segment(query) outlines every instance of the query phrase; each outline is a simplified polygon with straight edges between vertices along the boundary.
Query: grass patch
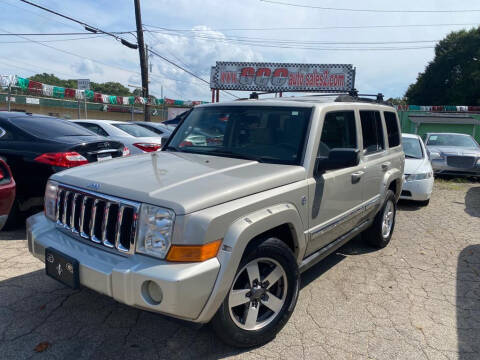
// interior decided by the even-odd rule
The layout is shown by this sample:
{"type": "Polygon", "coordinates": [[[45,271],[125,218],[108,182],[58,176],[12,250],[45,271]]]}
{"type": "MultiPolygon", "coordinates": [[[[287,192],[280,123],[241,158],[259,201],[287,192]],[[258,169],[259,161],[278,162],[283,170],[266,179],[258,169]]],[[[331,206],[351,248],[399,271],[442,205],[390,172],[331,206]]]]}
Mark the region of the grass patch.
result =
{"type": "Polygon", "coordinates": [[[464,190],[470,186],[473,185],[472,181],[466,178],[437,178],[439,177],[435,178],[435,185],[441,189],[450,190],[460,191],[464,190]]]}

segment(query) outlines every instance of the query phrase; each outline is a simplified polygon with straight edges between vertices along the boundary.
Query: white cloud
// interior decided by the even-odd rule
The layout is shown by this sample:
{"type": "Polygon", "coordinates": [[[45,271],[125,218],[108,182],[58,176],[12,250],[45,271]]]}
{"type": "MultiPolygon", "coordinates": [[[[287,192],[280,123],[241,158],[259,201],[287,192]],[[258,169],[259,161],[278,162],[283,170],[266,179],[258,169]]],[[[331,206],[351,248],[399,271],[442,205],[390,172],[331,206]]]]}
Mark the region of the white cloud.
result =
{"type": "MultiPolygon", "coordinates": [[[[145,24],[177,29],[197,29],[197,35],[206,36],[214,39],[198,39],[165,34],[145,35],[145,40],[161,54],[208,80],[210,67],[220,60],[326,63],[350,63],[357,67],[357,88],[362,92],[383,92],[387,96],[401,96],[433,57],[433,49],[393,51],[355,51],[313,50],[268,47],[270,41],[265,40],[254,46],[230,41],[231,36],[236,36],[295,41],[372,42],[435,40],[441,39],[450,31],[462,28],[458,26],[367,29],[238,31],[221,29],[242,28],[270,28],[383,25],[408,25],[454,23],[478,23],[478,13],[412,14],[380,14],[322,11],[281,6],[254,0],[221,1],[215,0],[142,0],[142,16],[145,24]]],[[[72,56],[34,43],[0,44],[0,73],[14,73],[25,76],[43,72],[54,73],[63,78],[88,77],[97,82],[118,81],[124,84],[140,84],[138,51],[126,48],[111,38],[96,38],[92,39],[48,44],[54,47],[78,54],[83,58],[72,56]]],[[[76,17],[93,25],[112,31],[135,30],[135,20],[132,1],[117,1],[113,7],[105,2],[83,0],[81,6],[74,2],[55,0],[37,0],[38,3],[76,17]]],[[[0,6],[0,27],[10,32],[56,32],[83,31],[82,27],[22,3],[6,0],[0,6]]],[[[210,100],[209,87],[162,60],[154,57],[150,85],[151,93],[159,97],[163,86],[166,97],[175,98],[210,100]]],[[[445,0],[406,1],[394,3],[376,0],[361,3],[356,0],[342,0],[341,8],[400,9],[443,9],[480,8],[477,0],[466,0],[455,3],[445,0]]],[[[322,6],[339,6],[337,0],[322,0],[322,6]]],[[[15,37],[5,37],[4,41],[23,40],[15,37]]],[[[297,0],[303,3],[310,3],[314,0],[297,0]]],[[[130,40],[134,39],[132,35],[124,34],[130,40]]]]}
{"type": "Polygon", "coordinates": [[[102,68],[97,64],[88,59],[86,59],[75,63],[71,65],[72,70],[82,75],[86,75],[103,74],[104,72],[102,68]]]}

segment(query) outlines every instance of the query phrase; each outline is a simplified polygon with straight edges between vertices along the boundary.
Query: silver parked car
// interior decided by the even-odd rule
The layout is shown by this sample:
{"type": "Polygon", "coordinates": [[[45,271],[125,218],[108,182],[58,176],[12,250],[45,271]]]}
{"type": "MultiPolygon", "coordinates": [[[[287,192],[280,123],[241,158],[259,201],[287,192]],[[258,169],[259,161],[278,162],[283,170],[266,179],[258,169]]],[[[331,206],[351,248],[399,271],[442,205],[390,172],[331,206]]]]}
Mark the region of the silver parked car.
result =
{"type": "Polygon", "coordinates": [[[27,236],[30,253],[45,262],[48,275],[74,288],[81,285],[107,295],[120,302],[147,310],[199,323],[212,322],[214,331],[223,341],[236,346],[254,346],[268,342],[283,328],[294,310],[300,288],[300,274],[362,232],[369,243],[378,248],[388,246],[394,230],[397,199],[400,195],[404,170],[404,153],[401,145],[400,128],[395,108],[381,104],[356,101],[323,103],[317,96],[296,99],[250,100],[197,106],[184,120],[161,151],[65,171],[52,176],[46,188],[45,211],[28,219],[27,236]],[[192,134],[203,134],[205,141],[198,145],[190,141],[192,134]]]}
{"type": "Polygon", "coordinates": [[[424,137],[427,148],[434,172],[436,174],[471,176],[480,176],[480,147],[473,137],[467,134],[449,133],[427,133],[424,137]]]}
{"type": "Polygon", "coordinates": [[[138,121],[134,123],[136,124],[156,133],[156,134],[162,138],[162,144],[165,143],[173,132],[174,128],[173,129],[170,127],[161,123],[151,122],[144,122],[138,121]]]}
{"type": "Polygon", "coordinates": [[[97,134],[122,142],[129,150],[131,154],[137,154],[156,151],[160,149],[162,145],[162,138],[157,134],[134,123],[109,120],[95,120],[71,120],[74,122],[97,134]]]}

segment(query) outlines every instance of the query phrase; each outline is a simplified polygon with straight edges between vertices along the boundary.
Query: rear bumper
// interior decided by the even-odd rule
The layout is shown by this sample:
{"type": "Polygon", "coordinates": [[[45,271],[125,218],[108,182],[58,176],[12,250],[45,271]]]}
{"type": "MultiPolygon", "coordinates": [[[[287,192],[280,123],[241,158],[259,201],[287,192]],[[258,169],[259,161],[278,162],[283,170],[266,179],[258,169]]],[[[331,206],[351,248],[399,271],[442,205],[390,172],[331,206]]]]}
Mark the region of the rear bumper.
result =
{"type": "Polygon", "coordinates": [[[433,188],[434,180],[432,176],[431,178],[422,180],[408,181],[404,181],[401,194],[400,199],[404,199],[418,201],[425,201],[430,199],[433,188]]]}
{"type": "Polygon", "coordinates": [[[212,292],[220,267],[219,261],[215,258],[199,263],[172,263],[137,254],[127,257],[109,253],[80,242],[63,233],[59,232],[51,221],[47,220],[43,214],[39,213],[27,219],[27,237],[29,251],[41,261],[45,261],[45,248],[52,247],[78,260],[80,274],[80,284],[128,305],[190,321],[195,321],[199,316],[212,292]],[[154,303],[148,293],[148,281],[154,282],[161,288],[162,298],[161,303],[154,303]]]}

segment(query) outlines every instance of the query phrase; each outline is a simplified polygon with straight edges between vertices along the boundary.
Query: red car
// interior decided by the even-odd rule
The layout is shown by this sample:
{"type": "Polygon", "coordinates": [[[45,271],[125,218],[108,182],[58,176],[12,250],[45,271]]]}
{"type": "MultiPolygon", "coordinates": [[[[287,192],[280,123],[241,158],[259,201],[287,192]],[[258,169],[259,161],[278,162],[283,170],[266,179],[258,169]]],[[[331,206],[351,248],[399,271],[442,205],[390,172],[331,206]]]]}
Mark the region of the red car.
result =
{"type": "Polygon", "coordinates": [[[6,223],[15,198],[16,185],[14,180],[10,169],[8,165],[4,160],[0,158],[0,231],[6,223]]]}

